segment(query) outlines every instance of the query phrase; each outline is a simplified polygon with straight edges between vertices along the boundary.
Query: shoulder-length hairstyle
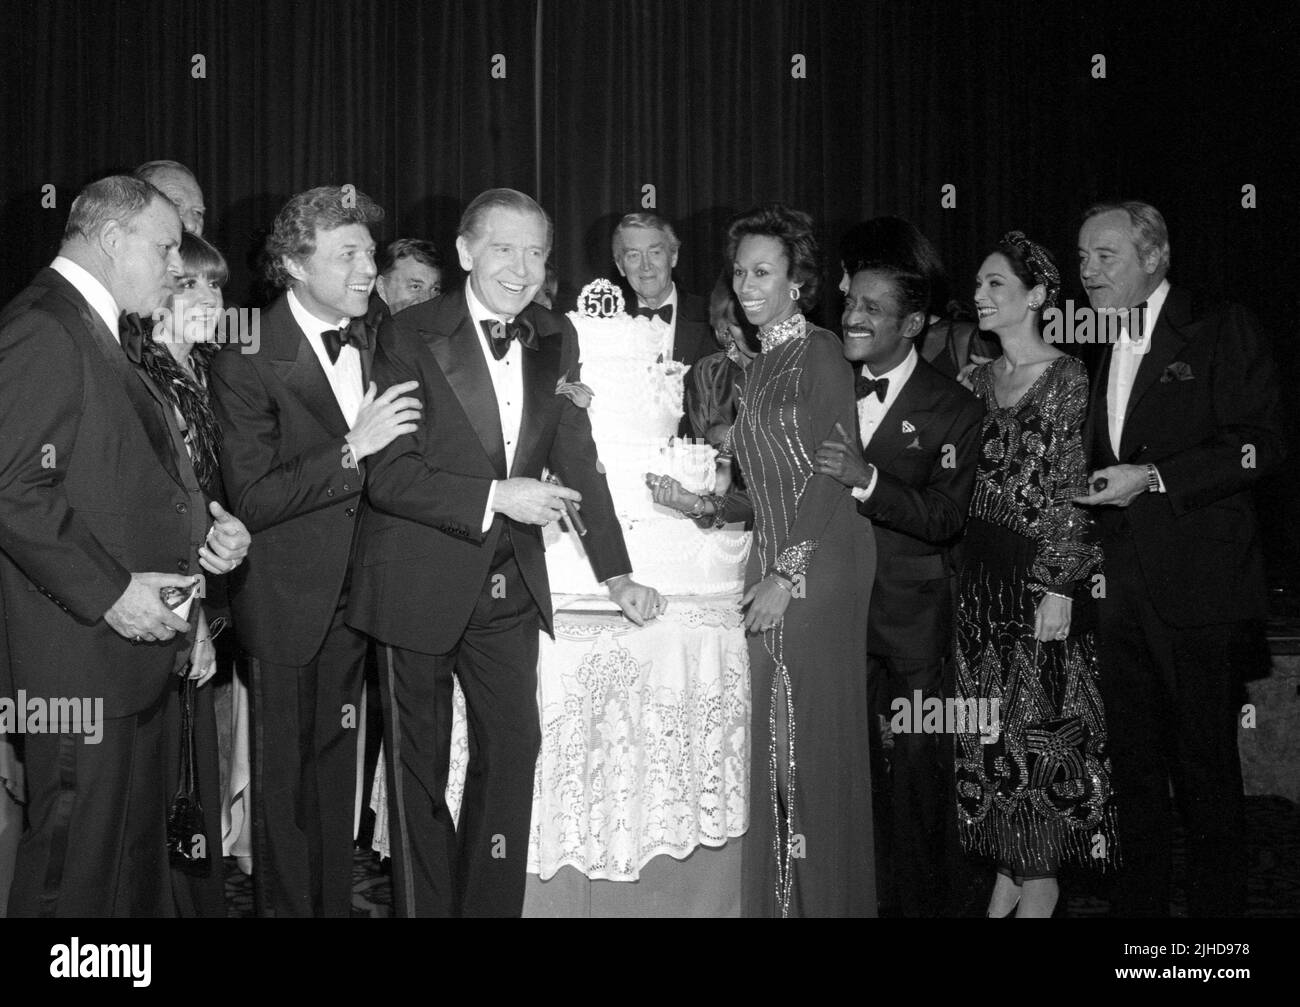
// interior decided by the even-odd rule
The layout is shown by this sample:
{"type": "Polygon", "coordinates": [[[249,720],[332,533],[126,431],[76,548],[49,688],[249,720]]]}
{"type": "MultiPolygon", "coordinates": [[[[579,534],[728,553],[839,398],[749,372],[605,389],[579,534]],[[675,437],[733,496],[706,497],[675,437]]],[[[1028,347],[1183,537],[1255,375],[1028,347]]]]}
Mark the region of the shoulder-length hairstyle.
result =
{"type": "Polygon", "coordinates": [[[749,235],[768,236],[780,241],[788,261],[788,276],[799,288],[798,303],[801,311],[807,312],[816,304],[821,282],[820,252],[813,231],[813,221],[810,215],[778,203],[769,203],[755,208],[734,218],[729,224],[726,232],[725,261],[729,264],[734,262],[740,240],[749,235]]]}

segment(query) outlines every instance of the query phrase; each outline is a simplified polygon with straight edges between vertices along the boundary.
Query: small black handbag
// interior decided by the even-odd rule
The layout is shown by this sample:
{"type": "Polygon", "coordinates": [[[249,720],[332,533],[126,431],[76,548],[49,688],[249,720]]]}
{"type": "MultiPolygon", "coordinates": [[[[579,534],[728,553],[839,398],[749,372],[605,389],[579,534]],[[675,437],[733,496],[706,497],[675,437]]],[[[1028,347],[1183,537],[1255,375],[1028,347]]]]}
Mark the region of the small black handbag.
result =
{"type": "Polygon", "coordinates": [[[186,676],[180,682],[181,716],[181,757],[180,780],[169,811],[167,825],[167,845],[171,861],[178,866],[207,861],[209,856],[205,826],[196,773],[197,749],[194,726],[194,700],[196,685],[194,680],[186,676]]]}

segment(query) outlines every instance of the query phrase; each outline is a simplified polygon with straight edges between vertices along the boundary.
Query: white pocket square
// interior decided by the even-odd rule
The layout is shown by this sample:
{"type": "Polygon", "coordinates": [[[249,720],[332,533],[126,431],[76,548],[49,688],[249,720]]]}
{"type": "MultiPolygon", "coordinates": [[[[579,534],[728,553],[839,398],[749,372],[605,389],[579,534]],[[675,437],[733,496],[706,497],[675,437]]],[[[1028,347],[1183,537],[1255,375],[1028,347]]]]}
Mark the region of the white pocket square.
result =
{"type": "Polygon", "coordinates": [[[908,420],[902,420],[902,433],[913,433],[916,429],[914,425],[908,420]]]}

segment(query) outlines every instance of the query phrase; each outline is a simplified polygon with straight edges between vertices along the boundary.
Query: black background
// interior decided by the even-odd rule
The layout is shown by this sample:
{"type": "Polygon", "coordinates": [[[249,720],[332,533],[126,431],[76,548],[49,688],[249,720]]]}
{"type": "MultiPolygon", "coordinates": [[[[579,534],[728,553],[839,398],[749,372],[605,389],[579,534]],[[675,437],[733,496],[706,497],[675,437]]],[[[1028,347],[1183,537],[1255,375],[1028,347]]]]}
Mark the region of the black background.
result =
{"type": "MultiPolygon", "coordinates": [[[[1141,198],[1158,205],[1170,223],[1173,280],[1248,305],[1271,332],[1286,388],[1296,370],[1297,266],[1297,13],[1295,4],[814,3],[737,0],[496,0],[492,2],[326,2],[168,0],[2,3],[6,44],[0,76],[0,300],[15,294],[54,254],[72,197],[90,179],[160,157],[192,166],[206,194],[209,236],[232,262],[231,301],[258,303],[251,265],[265,228],[289,194],[315,185],[353,183],[389,211],[376,237],[430,236],[449,257],[460,209],[481,189],[504,184],[535,194],[557,222],[554,258],[566,295],[611,268],[608,239],[613,219],[641,205],[642,185],[654,185],[657,210],[676,221],[684,244],[678,274],[685,287],[706,293],[720,267],[721,227],[729,215],[762,200],[779,199],[814,214],[831,261],[839,234],[855,221],[890,212],[911,218],[936,242],[963,297],[985,248],[1006,229],[1018,227],[1057,252],[1068,297],[1084,301],[1074,266],[1079,211],[1101,197],[1141,198]],[[41,208],[42,185],[55,185],[56,207],[41,208]],[[944,185],[956,186],[956,208],[940,207],[944,185]],[[1257,209],[1242,208],[1244,185],[1255,186],[1257,209]],[[206,78],[192,77],[195,53],[206,58],[206,78]],[[505,79],[491,76],[496,54],[505,56],[505,79]],[[806,78],[791,76],[796,53],[806,61],[806,78]],[[1094,56],[1105,57],[1105,79],[1093,77],[1094,56]]],[[[1293,462],[1260,489],[1274,583],[1300,571],[1300,485],[1293,462]]],[[[841,308],[832,288],[816,313],[833,327],[841,308]]],[[[1295,396],[1286,397],[1293,445],[1298,427],[1295,396]]]]}

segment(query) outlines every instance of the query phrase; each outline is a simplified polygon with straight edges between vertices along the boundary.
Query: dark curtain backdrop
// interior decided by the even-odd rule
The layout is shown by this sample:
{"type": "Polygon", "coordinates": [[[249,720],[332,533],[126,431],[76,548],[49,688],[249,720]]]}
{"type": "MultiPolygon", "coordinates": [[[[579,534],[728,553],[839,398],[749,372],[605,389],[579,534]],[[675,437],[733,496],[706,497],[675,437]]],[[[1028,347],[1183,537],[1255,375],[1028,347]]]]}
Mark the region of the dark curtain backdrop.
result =
{"type": "MultiPolygon", "coordinates": [[[[3,1],[7,57],[0,66],[0,228],[0,297],[12,295],[54,254],[72,196],[86,180],[154,158],[175,158],[195,168],[206,195],[211,236],[231,260],[235,301],[257,302],[251,264],[263,231],[288,195],[316,184],[353,182],[388,210],[378,237],[428,236],[454,261],[454,227],[466,201],[487,186],[508,185],[536,194],[556,220],[555,262],[569,298],[588,278],[612,273],[608,236],[616,216],[642,206],[642,186],[653,184],[656,208],[677,222],[684,246],[677,274],[684,286],[705,293],[719,271],[722,228],[728,216],[761,200],[780,199],[813,213],[832,264],[837,237],[851,222],[887,212],[908,216],[936,241],[963,297],[985,247],[1005,229],[1019,227],[1057,251],[1069,296],[1082,301],[1073,264],[1078,212],[1100,196],[1137,196],[1159,205],[1172,227],[1173,279],[1249,305],[1267,322],[1284,374],[1296,373],[1297,266],[1297,14],[1291,2],[1242,5],[989,2],[758,2],[754,0],[486,0],[482,2],[102,0],[96,3],[3,1]],[[1245,184],[1256,186],[1258,209],[1240,206],[1245,184]],[[57,207],[40,208],[45,184],[57,186],[57,207]],[[190,76],[195,53],[206,57],[206,80],[190,76]],[[1106,57],[1105,80],[1090,76],[1094,53],[1106,57]],[[956,188],[956,207],[941,207],[942,186],[956,188]],[[793,55],[806,60],[806,77],[791,76],[793,55]],[[491,76],[495,55],[505,56],[505,78],[491,76]]],[[[1274,571],[1300,570],[1300,494],[1293,466],[1262,493],[1276,540],[1274,571]]],[[[837,295],[829,288],[818,314],[832,326],[840,313],[837,295]]]]}

